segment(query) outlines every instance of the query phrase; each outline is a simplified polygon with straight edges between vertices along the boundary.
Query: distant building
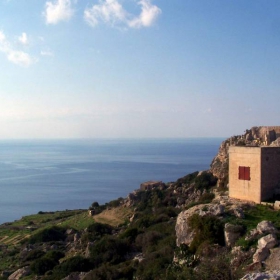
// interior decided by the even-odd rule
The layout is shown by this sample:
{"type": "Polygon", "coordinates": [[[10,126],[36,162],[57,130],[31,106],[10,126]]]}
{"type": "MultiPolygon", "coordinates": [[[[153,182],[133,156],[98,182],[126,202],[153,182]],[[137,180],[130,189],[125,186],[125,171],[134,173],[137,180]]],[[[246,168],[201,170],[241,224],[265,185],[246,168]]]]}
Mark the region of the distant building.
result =
{"type": "MultiPolygon", "coordinates": [[[[276,195],[279,194],[280,188],[280,147],[269,147],[265,146],[255,147],[231,146],[229,149],[229,195],[230,197],[244,200],[253,201],[257,203],[271,199],[276,195]]],[[[268,133],[267,138],[270,138],[268,133]]]]}

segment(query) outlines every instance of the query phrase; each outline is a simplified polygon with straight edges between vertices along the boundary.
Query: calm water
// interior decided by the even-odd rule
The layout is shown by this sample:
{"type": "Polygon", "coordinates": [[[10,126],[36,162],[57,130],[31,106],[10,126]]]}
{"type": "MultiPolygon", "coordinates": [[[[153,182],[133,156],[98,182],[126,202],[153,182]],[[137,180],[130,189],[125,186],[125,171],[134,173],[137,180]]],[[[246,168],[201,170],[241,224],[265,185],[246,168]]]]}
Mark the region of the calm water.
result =
{"type": "Polygon", "coordinates": [[[0,141],[0,224],[20,218],[25,215],[37,213],[39,211],[48,211],[83,208],[88,208],[92,202],[97,201],[101,204],[120,197],[126,197],[128,193],[139,187],[140,183],[150,180],[160,180],[166,182],[174,181],[178,178],[192,172],[208,169],[213,158],[216,154],[219,146],[223,139],[219,138],[201,138],[197,139],[163,140],[84,140],[0,141]]]}

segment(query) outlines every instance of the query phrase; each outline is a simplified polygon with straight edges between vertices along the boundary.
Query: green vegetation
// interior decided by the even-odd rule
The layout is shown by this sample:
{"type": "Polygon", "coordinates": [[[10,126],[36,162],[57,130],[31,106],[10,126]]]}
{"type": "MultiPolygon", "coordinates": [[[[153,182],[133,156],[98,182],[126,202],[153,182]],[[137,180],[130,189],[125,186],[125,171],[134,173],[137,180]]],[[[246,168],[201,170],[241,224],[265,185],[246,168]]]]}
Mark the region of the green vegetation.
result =
{"type": "Polygon", "coordinates": [[[190,217],[188,221],[191,228],[195,231],[195,235],[193,240],[191,244],[190,245],[190,251],[194,253],[196,253],[200,246],[206,242],[210,244],[214,244],[216,243],[223,246],[224,244],[224,225],[222,221],[221,223],[221,220],[214,216],[200,216],[197,214],[195,214],[190,217]]]}

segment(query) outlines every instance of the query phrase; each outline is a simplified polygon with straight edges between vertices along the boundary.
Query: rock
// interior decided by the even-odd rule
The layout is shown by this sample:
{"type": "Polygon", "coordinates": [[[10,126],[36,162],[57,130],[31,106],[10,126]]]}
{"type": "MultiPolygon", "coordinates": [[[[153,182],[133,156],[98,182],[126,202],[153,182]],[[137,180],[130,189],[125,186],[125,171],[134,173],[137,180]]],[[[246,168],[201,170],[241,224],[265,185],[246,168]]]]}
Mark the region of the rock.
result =
{"type": "Polygon", "coordinates": [[[279,210],[280,208],[280,201],[278,201],[276,200],[274,204],[274,208],[275,210],[279,210]]]}
{"type": "Polygon", "coordinates": [[[225,236],[225,240],[226,246],[231,247],[233,247],[235,243],[239,238],[240,237],[243,230],[243,227],[238,225],[234,225],[226,222],[224,232],[225,236]]]}
{"type": "Polygon", "coordinates": [[[88,258],[90,257],[90,250],[93,248],[94,244],[93,242],[88,242],[85,252],[85,257],[88,258]]]}
{"type": "Polygon", "coordinates": [[[70,235],[75,233],[75,230],[70,228],[71,229],[67,229],[66,232],[67,235],[70,235]]]}
{"type": "Polygon", "coordinates": [[[16,271],[9,276],[8,279],[9,280],[15,280],[20,279],[26,276],[30,275],[31,271],[30,273],[30,267],[28,266],[21,268],[16,271]]]}
{"type": "Polygon", "coordinates": [[[269,255],[269,249],[268,249],[264,247],[265,248],[258,248],[254,255],[253,256],[253,261],[254,263],[259,262],[261,262],[265,260],[269,255]]]}
{"type": "Polygon", "coordinates": [[[244,213],[242,209],[243,208],[235,207],[233,209],[234,215],[238,218],[243,219],[244,217],[244,213]]]}
{"type": "Polygon", "coordinates": [[[254,271],[258,272],[262,270],[262,263],[260,262],[255,262],[250,264],[245,267],[246,272],[254,272],[254,271]]]}
{"type": "Polygon", "coordinates": [[[80,233],[75,233],[74,235],[74,239],[73,240],[75,243],[79,241],[81,236],[80,233]]]}
{"type": "Polygon", "coordinates": [[[247,274],[239,280],[280,280],[280,271],[278,270],[274,271],[269,271],[257,273],[253,273],[247,274]]]}
{"type": "Polygon", "coordinates": [[[263,237],[258,240],[258,249],[266,248],[268,249],[272,249],[278,242],[275,235],[271,234],[269,234],[263,237]]]}
{"type": "Polygon", "coordinates": [[[83,272],[75,272],[73,273],[72,273],[66,277],[61,280],[80,280],[84,279],[87,273],[83,272]]]}
{"type": "Polygon", "coordinates": [[[224,206],[219,204],[200,204],[202,205],[197,205],[187,210],[183,211],[178,215],[175,228],[176,232],[176,237],[177,237],[176,241],[178,247],[180,244],[184,244],[189,245],[192,241],[194,237],[194,231],[189,227],[188,222],[188,218],[194,214],[197,214],[201,216],[207,215],[211,215],[218,216],[223,214],[224,212],[224,206]]]}
{"type": "Polygon", "coordinates": [[[130,222],[134,222],[133,221],[135,217],[135,214],[133,214],[129,219],[130,222]]]}
{"type": "Polygon", "coordinates": [[[257,230],[260,234],[269,233],[275,233],[276,231],[276,229],[273,224],[269,221],[264,221],[260,222],[257,226],[257,230]]]}
{"type": "Polygon", "coordinates": [[[268,258],[265,261],[265,267],[270,270],[272,270],[279,269],[280,257],[280,247],[278,247],[270,250],[270,254],[268,258]]]}
{"type": "MultiPolygon", "coordinates": [[[[250,260],[255,252],[255,251],[254,247],[247,251],[243,251],[241,246],[235,246],[237,247],[233,247],[231,251],[231,262],[230,260],[231,268],[235,270],[237,270],[238,269],[250,260]]],[[[246,271],[252,271],[256,269],[252,267],[259,266],[256,262],[254,266],[254,263],[251,267],[251,265],[246,268],[246,271]]]]}
{"type": "Polygon", "coordinates": [[[278,242],[274,234],[269,234],[263,237],[258,240],[258,246],[257,250],[253,256],[253,262],[262,262],[268,257],[270,253],[269,249],[272,249],[278,242]]]}
{"type": "Polygon", "coordinates": [[[139,253],[135,255],[133,259],[133,260],[137,260],[139,263],[143,261],[145,259],[142,253],[139,253]]]}

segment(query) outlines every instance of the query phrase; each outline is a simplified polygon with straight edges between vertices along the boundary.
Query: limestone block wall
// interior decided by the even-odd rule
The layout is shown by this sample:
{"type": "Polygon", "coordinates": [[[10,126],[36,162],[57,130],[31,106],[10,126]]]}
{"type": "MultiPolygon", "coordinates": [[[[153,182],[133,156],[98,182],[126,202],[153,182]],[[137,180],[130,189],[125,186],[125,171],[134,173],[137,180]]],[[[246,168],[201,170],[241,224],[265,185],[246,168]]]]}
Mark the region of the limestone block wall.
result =
{"type": "Polygon", "coordinates": [[[280,147],[262,147],[261,150],[261,194],[262,200],[267,200],[273,197],[278,191],[279,193],[280,185],[280,147]]]}
{"type": "Polygon", "coordinates": [[[261,202],[261,147],[250,147],[231,146],[229,149],[229,197],[245,200],[253,201],[257,203],[261,202]],[[239,180],[239,166],[250,167],[250,180],[239,180]]]}

